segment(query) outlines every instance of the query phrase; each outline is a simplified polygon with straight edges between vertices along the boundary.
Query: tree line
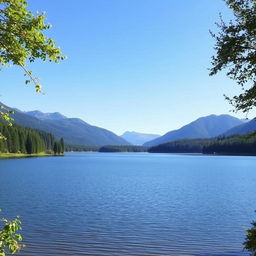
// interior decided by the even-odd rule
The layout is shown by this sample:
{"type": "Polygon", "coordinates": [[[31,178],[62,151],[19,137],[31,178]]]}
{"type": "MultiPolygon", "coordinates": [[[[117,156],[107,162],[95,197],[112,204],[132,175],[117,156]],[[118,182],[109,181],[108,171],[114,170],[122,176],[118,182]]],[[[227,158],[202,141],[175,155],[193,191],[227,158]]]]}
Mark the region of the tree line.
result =
{"type": "Polygon", "coordinates": [[[214,138],[200,139],[183,139],[170,142],[151,147],[138,146],[128,145],[118,145],[94,146],[72,145],[69,144],[65,145],[65,151],[69,151],[84,152],[88,151],[101,152],[138,152],[161,153],[192,153],[215,154],[245,155],[256,155],[256,133],[250,133],[252,134],[240,135],[234,135],[226,137],[223,136],[214,138]]]}
{"type": "Polygon", "coordinates": [[[234,135],[226,137],[221,137],[206,139],[189,139],[179,140],[154,146],[148,149],[148,152],[153,153],[192,153],[215,154],[219,154],[242,155],[256,155],[256,133],[251,133],[244,135],[234,135]]]}
{"type": "Polygon", "coordinates": [[[211,142],[211,139],[184,139],[182,140],[178,140],[167,143],[162,144],[155,146],[149,148],[148,152],[151,153],[202,153],[202,148],[211,142]]]}
{"type": "Polygon", "coordinates": [[[202,153],[207,154],[220,154],[241,155],[256,155],[256,133],[251,133],[253,134],[231,136],[226,138],[215,140],[210,144],[203,147],[202,152],[202,153]]]}
{"type": "Polygon", "coordinates": [[[100,148],[100,146],[95,146],[83,145],[79,145],[69,144],[65,143],[65,152],[98,152],[100,148]]]}
{"type": "Polygon", "coordinates": [[[19,126],[15,124],[11,126],[4,123],[0,123],[0,134],[5,138],[0,141],[0,153],[11,153],[34,154],[43,153],[41,152],[52,154],[64,154],[64,141],[62,137],[59,141],[51,134],[46,132],[25,127],[19,126]]]}
{"type": "Polygon", "coordinates": [[[125,145],[119,145],[121,146],[115,145],[106,145],[108,146],[103,146],[99,148],[99,152],[109,152],[107,153],[114,152],[147,152],[148,148],[149,147],[141,146],[125,145]]]}
{"type": "Polygon", "coordinates": [[[81,145],[65,144],[65,151],[68,152],[111,152],[146,152],[148,151],[148,147],[143,146],[127,145],[114,145],[96,146],[81,145]]]}

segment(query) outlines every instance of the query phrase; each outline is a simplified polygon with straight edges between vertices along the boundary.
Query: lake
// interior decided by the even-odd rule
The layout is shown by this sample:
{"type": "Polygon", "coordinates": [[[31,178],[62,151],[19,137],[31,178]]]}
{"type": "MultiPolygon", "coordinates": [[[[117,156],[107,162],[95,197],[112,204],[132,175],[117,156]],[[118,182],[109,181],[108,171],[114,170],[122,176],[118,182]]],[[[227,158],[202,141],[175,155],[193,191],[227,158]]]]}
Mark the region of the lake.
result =
{"type": "Polygon", "coordinates": [[[22,233],[26,247],[19,255],[33,256],[82,255],[98,256],[103,255],[137,255],[175,255],[220,256],[249,255],[242,251],[242,243],[245,237],[245,230],[255,218],[256,202],[256,158],[244,156],[217,156],[133,153],[70,153],[63,157],[51,157],[12,159],[0,159],[0,206],[3,210],[2,216],[10,218],[20,215],[23,227],[22,233]]]}

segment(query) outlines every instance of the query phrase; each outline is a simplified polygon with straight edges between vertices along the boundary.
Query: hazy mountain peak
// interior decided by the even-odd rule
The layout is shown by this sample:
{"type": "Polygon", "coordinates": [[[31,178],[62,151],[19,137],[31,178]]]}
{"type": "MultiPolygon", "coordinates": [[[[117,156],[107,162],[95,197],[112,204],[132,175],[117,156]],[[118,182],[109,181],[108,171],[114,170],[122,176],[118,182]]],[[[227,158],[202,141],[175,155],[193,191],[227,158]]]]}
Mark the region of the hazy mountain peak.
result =
{"type": "Polygon", "coordinates": [[[125,139],[127,141],[134,145],[142,145],[148,141],[155,139],[159,137],[160,137],[160,135],[154,134],[139,133],[134,131],[126,131],[121,137],[125,139]]]}
{"type": "Polygon", "coordinates": [[[29,115],[37,118],[41,120],[58,120],[67,118],[67,117],[63,115],[58,112],[48,113],[44,113],[38,110],[33,110],[35,111],[30,111],[24,112],[29,115]]]}

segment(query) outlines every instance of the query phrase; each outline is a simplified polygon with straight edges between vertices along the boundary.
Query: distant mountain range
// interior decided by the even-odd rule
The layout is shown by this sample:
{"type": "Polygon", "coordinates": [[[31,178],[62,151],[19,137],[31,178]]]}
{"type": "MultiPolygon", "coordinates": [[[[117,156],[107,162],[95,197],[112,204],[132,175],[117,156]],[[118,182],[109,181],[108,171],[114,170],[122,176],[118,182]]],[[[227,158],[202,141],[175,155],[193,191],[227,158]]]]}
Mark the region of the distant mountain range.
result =
{"type": "MultiPolygon", "coordinates": [[[[245,134],[256,130],[256,120],[254,119],[249,121],[239,119],[229,115],[212,115],[200,118],[176,130],[171,131],[162,136],[154,134],[148,134],[133,132],[125,132],[122,136],[118,136],[111,131],[95,126],[89,124],[78,118],[68,118],[60,113],[44,113],[38,110],[25,112],[20,110],[5,106],[7,109],[14,110],[14,122],[20,125],[49,132],[59,139],[63,137],[67,143],[75,145],[99,146],[112,145],[136,145],[153,146],[178,140],[185,139],[212,138],[218,136],[227,136],[235,134],[245,134]]],[[[4,105],[1,102],[0,105],[4,105]]]]}
{"type": "Polygon", "coordinates": [[[128,131],[121,135],[122,139],[123,138],[127,141],[133,145],[142,145],[147,142],[157,138],[161,136],[160,135],[154,134],[150,134],[140,133],[132,131],[133,132],[128,131]]]}
{"type": "Polygon", "coordinates": [[[228,130],[234,127],[245,124],[245,120],[241,120],[229,115],[209,115],[211,116],[202,117],[184,126],[177,130],[171,131],[160,137],[145,143],[144,146],[153,146],[177,140],[184,139],[206,138],[210,138],[218,136],[224,134],[228,130]]]}
{"type": "MultiPolygon", "coordinates": [[[[14,122],[20,125],[32,128],[43,130],[52,133],[57,139],[63,137],[66,142],[71,144],[84,145],[96,146],[111,145],[129,145],[130,143],[118,136],[112,132],[102,128],[91,125],[78,118],[68,118],[59,113],[43,113],[39,111],[34,111],[24,112],[20,110],[5,106],[7,109],[14,110],[14,122]]],[[[5,104],[0,103],[1,106],[5,104]]]]}

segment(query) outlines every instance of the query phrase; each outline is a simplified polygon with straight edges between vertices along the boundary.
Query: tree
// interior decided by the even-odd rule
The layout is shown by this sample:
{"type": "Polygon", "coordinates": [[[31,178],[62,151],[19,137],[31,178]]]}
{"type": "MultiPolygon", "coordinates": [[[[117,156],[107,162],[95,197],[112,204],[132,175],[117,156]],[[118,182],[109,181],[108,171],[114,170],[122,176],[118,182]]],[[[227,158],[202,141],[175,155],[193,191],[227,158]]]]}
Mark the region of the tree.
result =
{"type": "Polygon", "coordinates": [[[57,142],[54,142],[53,150],[55,155],[58,153],[58,146],[57,142]]]}
{"type": "MultiPolygon", "coordinates": [[[[256,0],[224,0],[233,12],[235,19],[227,24],[223,21],[222,16],[220,21],[217,25],[220,31],[217,35],[211,32],[212,36],[216,41],[215,47],[216,55],[212,57],[212,67],[210,71],[210,75],[214,75],[223,70],[227,70],[227,76],[237,82],[242,88],[242,93],[231,98],[227,96],[224,97],[234,106],[236,110],[240,110],[246,113],[256,106],[256,0]]],[[[244,244],[244,248],[252,253],[253,256],[256,256],[256,222],[252,222],[253,227],[247,230],[247,235],[244,244]]]]}
{"type": "Polygon", "coordinates": [[[34,153],[33,150],[33,144],[31,136],[28,136],[26,142],[26,150],[27,154],[30,154],[34,153]]]}
{"type": "Polygon", "coordinates": [[[61,149],[60,153],[63,154],[65,149],[64,139],[62,137],[60,140],[61,149]]]}
{"type": "Polygon", "coordinates": [[[256,106],[256,0],[224,0],[229,8],[233,11],[234,16],[234,20],[226,24],[220,16],[220,21],[217,25],[220,31],[216,34],[212,32],[210,33],[216,42],[215,47],[216,54],[212,58],[212,66],[210,70],[210,75],[214,75],[225,69],[227,76],[236,81],[242,88],[241,94],[231,97],[225,96],[228,101],[234,106],[237,111],[240,110],[246,113],[256,106]]]}
{"type": "Polygon", "coordinates": [[[28,78],[25,82],[28,83],[31,81],[35,83],[36,91],[40,91],[41,87],[38,79],[33,77],[31,71],[26,69],[26,61],[33,62],[37,59],[40,59],[44,61],[49,60],[57,63],[66,57],[61,56],[61,50],[55,46],[55,42],[51,38],[47,38],[43,33],[43,31],[49,29],[51,25],[45,24],[45,17],[44,13],[33,15],[27,8],[27,2],[24,0],[0,0],[0,64],[3,66],[7,66],[11,64],[18,65],[24,70],[25,74],[28,78]]]}
{"type": "Polygon", "coordinates": [[[256,223],[255,221],[251,223],[252,225],[253,226],[249,229],[247,229],[247,234],[245,242],[242,244],[244,244],[244,248],[249,251],[250,251],[252,256],[256,256],[256,223]]]}
{"type": "MultiPolygon", "coordinates": [[[[41,92],[41,86],[39,80],[32,75],[32,71],[27,69],[26,62],[33,62],[37,59],[40,59],[44,61],[48,61],[57,63],[66,57],[62,56],[60,48],[56,47],[53,39],[47,37],[42,33],[46,30],[50,28],[50,24],[45,24],[45,14],[43,13],[34,16],[33,13],[27,9],[27,4],[26,0],[0,0],[0,66],[6,66],[15,65],[22,68],[27,78],[25,81],[26,84],[33,82],[37,92],[41,92]]],[[[12,111],[5,110],[3,106],[0,106],[0,118],[8,121],[12,120],[9,115],[12,111]]]]}
{"type": "MultiPolygon", "coordinates": [[[[32,81],[34,84],[37,92],[41,92],[41,86],[38,79],[33,76],[31,71],[27,69],[26,62],[33,62],[37,59],[40,59],[44,61],[48,60],[56,63],[65,58],[61,53],[60,49],[55,46],[55,42],[50,38],[48,38],[43,34],[44,30],[50,29],[50,25],[45,24],[45,14],[43,13],[34,16],[33,13],[27,9],[27,4],[26,0],[0,0],[0,65],[2,66],[17,65],[23,69],[27,78],[25,81],[26,84],[32,81]]],[[[21,236],[15,232],[20,229],[20,223],[18,219],[12,221],[8,221],[2,218],[4,225],[3,229],[0,226],[0,256],[4,256],[7,250],[12,253],[17,252],[21,247],[18,242],[21,238],[21,236]]],[[[9,115],[11,111],[7,110],[2,106],[0,106],[0,119],[9,122],[13,119],[9,115]]],[[[0,139],[6,139],[0,133],[0,139]]]]}

